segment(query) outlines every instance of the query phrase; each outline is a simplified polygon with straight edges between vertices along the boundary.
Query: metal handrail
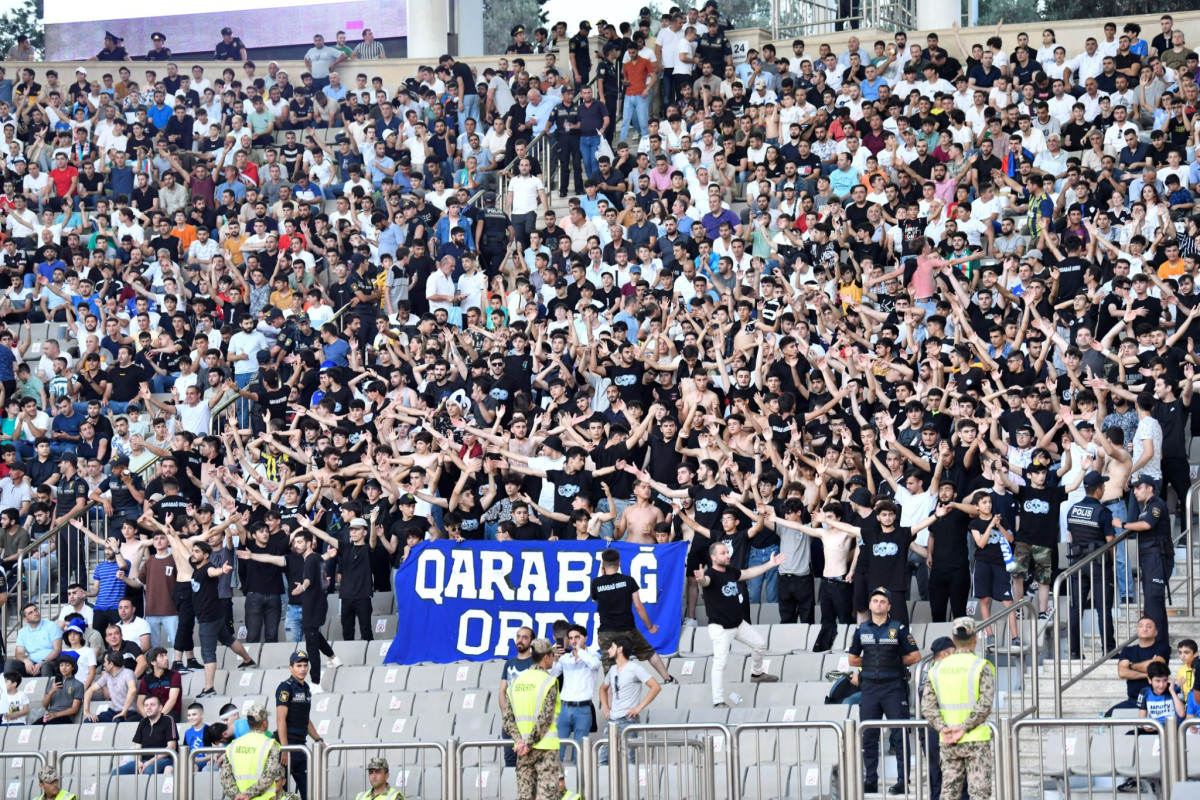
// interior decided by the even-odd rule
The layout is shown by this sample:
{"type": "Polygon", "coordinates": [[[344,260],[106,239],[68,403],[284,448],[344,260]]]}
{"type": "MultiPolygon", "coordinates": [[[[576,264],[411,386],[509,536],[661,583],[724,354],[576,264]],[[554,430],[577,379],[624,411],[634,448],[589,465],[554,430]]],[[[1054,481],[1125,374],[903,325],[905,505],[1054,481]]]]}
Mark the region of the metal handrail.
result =
{"type": "MultiPolygon", "coordinates": [[[[713,734],[721,735],[733,750],[735,739],[732,727],[719,723],[632,724],[620,729],[615,721],[608,724],[610,784],[610,793],[614,796],[626,796],[624,792],[619,793],[628,772],[620,767],[628,761],[627,754],[630,747],[630,739],[635,735],[656,733],[669,734],[675,732],[686,737],[680,742],[665,741],[661,742],[643,741],[636,746],[643,750],[661,745],[665,747],[674,746],[680,747],[689,746],[695,736],[703,736],[701,743],[709,750],[709,764],[715,766],[713,734]]],[[[737,788],[738,780],[731,769],[726,771],[727,797],[738,797],[737,788]]],[[[710,770],[710,776],[715,783],[715,777],[710,770]]],[[[714,793],[708,793],[707,797],[714,797],[714,793]]]]}
{"type": "MultiPolygon", "coordinates": [[[[466,788],[461,784],[463,768],[463,754],[470,749],[512,747],[515,742],[511,739],[506,737],[499,739],[461,741],[452,737],[441,750],[444,758],[452,759],[452,763],[444,760],[443,774],[445,797],[457,800],[466,800],[466,788]]],[[[590,775],[591,755],[589,748],[570,738],[561,738],[560,745],[574,750],[576,757],[578,786],[575,792],[586,797],[595,794],[599,787],[591,785],[590,775]]],[[[372,748],[376,745],[351,744],[353,745],[330,745],[327,749],[343,749],[372,748]]],[[[434,743],[419,743],[427,746],[434,743]]]]}
{"type": "MultiPolygon", "coordinates": [[[[368,743],[340,743],[318,746],[314,752],[316,764],[309,769],[327,777],[329,754],[339,752],[350,752],[360,750],[379,750],[420,751],[433,750],[440,756],[442,765],[441,776],[442,797],[449,798],[453,797],[452,771],[450,763],[450,747],[447,743],[433,741],[429,742],[390,742],[368,743]]],[[[408,788],[400,784],[392,783],[403,791],[408,788]]],[[[402,765],[392,765],[393,769],[404,769],[402,765]]],[[[572,740],[563,740],[577,747],[577,743],[572,740]]],[[[581,788],[579,793],[584,794],[581,788]]],[[[430,793],[427,789],[424,794],[430,793]]]]}
{"type": "MultiPolygon", "coordinates": [[[[74,520],[89,513],[101,504],[92,500],[82,508],[71,512],[48,530],[20,551],[16,560],[17,610],[22,609],[27,603],[24,579],[24,565],[29,556],[53,537],[57,537],[59,533],[71,525],[74,520]]],[[[6,639],[16,630],[10,630],[6,605],[3,611],[3,616],[0,620],[6,639]]],[[[19,615],[16,624],[16,628],[20,627],[21,619],[19,615]]],[[[60,556],[60,567],[65,567],[60,556]]],[[[41,579],[39,574],[39,584],[41,579]]],[[[41,608],[39,603],[39,612],[41,608]]]]}
{"type": "MultiPolygon", "coordinates": [[[[837,782],[839,797],[851,797],[858,785],[857,779],[851,781],[849,758],[846,745],[847,739],[847,730],[844,725],[828,720],[807,721],[750,723],[734,726],[731,748],[732,765],[730,768],[737,790],[733,797],[742,797],[745,789],[741,784],[743,746],[741,740],[743,734],[791,730],[798,731],[813,730],[817,731],[818,741],[818,763],[824,763],[820,756],[820,731],[831,731],[837,739],[835,754],[837,758],[838,773],[837,782]]],[[[789,766],[781,763],[784,759],[780,753],[776,760],[778,766],[789,766]]]]}
{"type": "Polygon", "coordinates": [[[1194,616],[1196,612],[1196,591],[1194,570],[1195,564],[1196,532],[1194,526],[1196,518],[1196,502],[1200,494],[1200,479],[1189,487],[1185,501],[1185,512],[1187,516],[1185,524],[1181,526],[1181,535],[1179,539],[1173,539],[1173,543],[1177,544],[1180,540],[1184,541],[1186,550],[1185,565],[1185,576],[1187,615],[1194,616]]]}
{"type": "MultiPolygon", "coordinates": [[[[1055,600],[1049,628],[1052,640],[1053,677],[1054,689],[1054,715],[1061,716],[1063,712],[1063,695],[1065,690],[1100,667],[1137,637],[1129,634],[1124,640],[1116,641],[1114,650],[1104,650],[1102,641],[1100,649],[1102,651],[1070,676],[1064,678],[1064,661],[1068,660],[1062,655],[1060,631],[1065,630],[1069,634],[1071,623],[1082,626],[1082,617],[1078,620],[1072,620],[1070,604],[1060,601],[1067,583],[1085,570],[1091,570],[1099,560],[1107,557],[1132,537],[1130,531],[1124,530],[1118,536],[1098,547],[1079,562],[1071,565],[1057,576],[1053,582],[1050,596],[1055,600]]],[[[1136,601],[1140,592],[1140,582],[1134,582],[1131,588],[1136,601]]],[[[1111,623],[1114,628],[1114,641],[1117,620],[1115,616],[1111,623]]],[[[1093,594],[1103,587],[1092,587],[1093,594]]],[[[1134,607],[1140,607],[1140,603],[1135,603],[1134,607]]]]}
{"type": "MultiPolygon", "coordinates": [[[[1105,729],[1113,733],[1118,729],[1128,729],[1133,732],[1141,728],[1151,728],[1161,741],[1161,753],[1160,757],[1162,789],[1160,796],[1170,798],[1179,765],[1178,740],[1178,726],[1166,726],[1152,718],[1054,718],[1048,719],[1028,718],[1012,722],[1004,739],[1011,757],[1007,758],[1008,780],[996,780],[997,785],[1009,787],[1010,797],[1018,800],[1023,796],[1020,789],[1021,763],[1019,758],[1020,736],[1026,730],[1040,730],[1077,728],[1092,729],[1105,729]]],[[[1136,748],[1134,739],[1126,746],[1135,746],[1135,767],[1140,774],[1141,767],[1136,757],[1136,748]]],[[[1111,745],[1114,751],[1118,750],[1114,736],[1111,745]]],[[[1117,768],[1114,763],[1113,771],[1116,775],[1117,768]]],[[[1045,763],[1038,758],[1039,766],[1045,763]]]]}

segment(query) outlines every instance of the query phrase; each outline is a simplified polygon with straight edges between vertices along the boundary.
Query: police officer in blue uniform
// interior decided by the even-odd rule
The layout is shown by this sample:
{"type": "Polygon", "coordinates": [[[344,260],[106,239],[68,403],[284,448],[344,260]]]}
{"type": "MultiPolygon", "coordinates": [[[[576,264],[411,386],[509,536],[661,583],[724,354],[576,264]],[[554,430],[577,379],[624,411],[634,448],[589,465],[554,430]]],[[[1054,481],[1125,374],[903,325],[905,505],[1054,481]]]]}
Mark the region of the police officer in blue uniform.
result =
{"type": "MultiPolygon", "coordinates": [[[[303,745],[310,735],[315,742],[323,742],[310,719],[312,697],[311,686],[307,682],[310,661],[306,651],[298,650],[289,655],[290,678],[280,683],[276,691],[277,717],[277,737],[281,745],[303,745]]],[[[308,789],[307,785],[308,767],[307,756],[303,753],[282,752],[281,763],[289,768],[297,790],[302,800],[308,800],[308,789]]]]}
{"type": "MultiPolygon", "coordinates": [[[[1112,615],[1114,584],[1112,554],[1109,553],[1086,566],[1072,578],[1069,586],[1070,606],[1069,642],[1071,658],[1080,658],[1080,632],[1082,625],[1082,615],[1089,606],[1097,612],[1106,652],[1115,649],[1112,615]]],[[[1083,485],[1087,496],[1070,508],[1067,517],[1067,530],[1070,537],[1070,558],[1072,564],[1078,564],[1115,537],[1112,512],[1100,502],[1108,478],[1095,471],[1090,471],[1083,477],[1083,485]]]]}
{"type": "Polygon", "coordinates": [[[1165,603],[1166,583],[1170,576],[1173,566],[1173,546],[1171,536],[1171,522],[1168,506],[1162,498],[1155,496],[1155,486],[1152,479],[1144,475],[1134,480],[1131,491],[1142,509],[1137,521],[1130,522],[1114,519],[1113,526],[1116,530],[1126,529],[1135,532],[1138,546],[1139,576],[1142,584],[1143,614],[1154,621],[1158,629],[1156,642],[1169,644],[1168,622],[1165,603]]]}
{"type": "MultiPolygon", "coordinates": [[[[908,667],[919,662],[921,655],[909,628],[891,619],[891,592],[883,587],[876,587],[871,593],[869,600],[870,620],[861,624],[854,632],[849,651],[849,665],[861,668],[860,683],[861,687],[860,716],[862,721],[887,719],[894,720],[911,718],[908,694],[908,667]]],[[[879,742],[879,728],[872,728],[863,733],[864,793],[878,792],[879,742]]],[[[904,794],[907,765],[907,738],[902,729],[893,728],[890,733],[890,744],[897,757],[897,783],[887,790],[890,795],[904,794]]]]}

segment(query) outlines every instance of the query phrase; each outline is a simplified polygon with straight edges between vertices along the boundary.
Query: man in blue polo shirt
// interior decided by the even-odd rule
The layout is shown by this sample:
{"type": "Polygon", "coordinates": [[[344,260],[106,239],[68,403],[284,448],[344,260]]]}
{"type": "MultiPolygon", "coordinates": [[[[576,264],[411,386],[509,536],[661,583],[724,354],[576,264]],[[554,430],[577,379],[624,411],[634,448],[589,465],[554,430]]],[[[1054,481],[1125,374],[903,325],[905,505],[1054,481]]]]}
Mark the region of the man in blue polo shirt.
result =
{"type": "Polygon", "coordinates": [[[14,657],[7,660],[4,666],[5,673],[15,672],[27,677],[51,676],[56,674],[56,660],[62,649],[61,631],[53,621],[42,619],[38,605],[29,602],[21,611],[26,623],[18,633],[14,657]]]}

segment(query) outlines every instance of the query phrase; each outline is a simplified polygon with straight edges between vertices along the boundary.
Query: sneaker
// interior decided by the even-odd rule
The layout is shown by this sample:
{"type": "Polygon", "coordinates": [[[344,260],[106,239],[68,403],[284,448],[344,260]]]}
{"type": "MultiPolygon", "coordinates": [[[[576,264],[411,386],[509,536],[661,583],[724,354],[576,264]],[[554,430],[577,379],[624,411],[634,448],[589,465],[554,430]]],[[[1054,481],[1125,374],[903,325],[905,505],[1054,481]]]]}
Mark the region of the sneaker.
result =
{"type": "Polygon", "coordinates": [[[188,660],[186,664],[186,669],[193,670],[202,671],[204,667],[197,659],[193,657],[188,660]]]}
{"type": "Polygon", "coordinates": [[[725,702],[718,702],[720,703],[715,703],[713,707],[716,709],[729,709],[730,705],[725,702]]]}
{"type": "Polygon", "coordinates": [[[315,682],[309,681],[310,691],[311,695],[316,695],[323,694],[325,691],[320,684],[315,682]]]}
{"type": "Polygon", "coordinates": [[[684,627],[689,627],[693,628],[699,626],[696,620],[692,618],[685,618],[684,623],[683,622],[684,627]]]}
{"type": "Polygon", "coordinates": [[[903,795],[907,793],[906,785],[903,781],[899,781],[890,787],[887,792],[888,795],[903,795]]]}
{"type": "Polygon", "coordinates": [[[996,646],[996,641],[994,635],[988,635],[984,637],[984,643],[987,650],[995,650],[996,646]]]}
{"type": "Polygon", "coordinates": [[[767,683],[779,681],[779,677],[764,672],[756,674],[752,674],[750,680],[754,683],[760,683],[765,682],[767,683]]]}
{"type": "Polygon", "coordinates": [[[237,669],[248,669],[253,668],[258,666],[256,661],[252,659],[243,661],[238,665],[237,669]]]}
{"type": "Polygon", "coordinates": [[[1040,612],[1038,615],[1038,622],[1046,622],[1050,620],[1050,614],[1047,612],[1040,612]]]}
{"type": "Polygon", "coordinates": [[[178,673],[189,673],[192,671],[187,667],[186,667],[182,661],[176,660],[171,663],[170,669],[178,673]]]}
{"type": "Polygon", "coordinates": [[[215,688],[209,688],[203,690],[196,695],[197,699],[216,696],[215,688]]]}
{"type": "Polygon", "coordinates": [[[1130,605],[1135,602],[1133,597],[1129,596],[1120,597],[1119,604],[1124,605],[1130,605]]]}
{"type": "Polygon", "coordinates": [[[335,656],[326,662],[326,667],[330,669],[335,669],[342,666],[341,659],[335,656]]]}
{"type": "Polygon", "coordinates": [[[1010,648],[1015,649],[1020,649],[1024,646],[1020,638],[1021,637],[1013,637],[1010,641],[1010,648]]]}
{"type": "Polygon", "coordinates": [[[1140,784],[1138,780],[1134,778],[1127,778],[1124,782],[1117,787],[1117,791],[1121,793],[1140,793],[1140,784]]]}

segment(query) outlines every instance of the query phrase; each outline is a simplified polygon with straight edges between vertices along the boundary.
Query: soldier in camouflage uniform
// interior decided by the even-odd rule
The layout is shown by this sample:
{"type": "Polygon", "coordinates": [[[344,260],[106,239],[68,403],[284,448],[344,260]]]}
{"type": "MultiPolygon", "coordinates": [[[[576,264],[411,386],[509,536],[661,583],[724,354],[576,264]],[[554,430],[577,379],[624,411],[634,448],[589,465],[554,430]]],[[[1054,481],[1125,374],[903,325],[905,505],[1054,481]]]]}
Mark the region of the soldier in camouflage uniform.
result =
{"type": "Polygon", "coordinates": [[[953,621],[951,637],[956,649],[952,655],[937,662],[930,671],[928,686],[922,697],[921,711],[930,726],[939,733],[941,745],[942,798],[959,798],[966,779],[971,800],[988,800],[992,797],[993,767],[991,731],[986,725],[994,699],[995,685],[994,671],[991,664],[975,654],[976,641],[975,622],[972,618],[962,617],[953,621]]]}
{"type": "Polygon", "coordinates": [[[531,643],[532,666],[508,685],[509,701],[503,711],[504,732],[513,739],[517,758],[517,800],[559,800],[563,795],[562,783],[564,776],[559,751],[557,721],[561,708],[558,698],[558,682],[547,673],[557,659],[554,643],[546,639],[537,639],[531,643]],[[536,704],[529,697],[541,697],[536,704]],[[535,706],[537,710],[536,716],[531,712],[535,706]]]}

